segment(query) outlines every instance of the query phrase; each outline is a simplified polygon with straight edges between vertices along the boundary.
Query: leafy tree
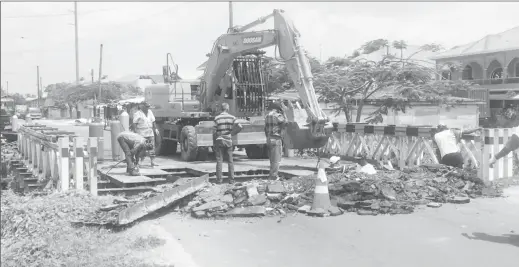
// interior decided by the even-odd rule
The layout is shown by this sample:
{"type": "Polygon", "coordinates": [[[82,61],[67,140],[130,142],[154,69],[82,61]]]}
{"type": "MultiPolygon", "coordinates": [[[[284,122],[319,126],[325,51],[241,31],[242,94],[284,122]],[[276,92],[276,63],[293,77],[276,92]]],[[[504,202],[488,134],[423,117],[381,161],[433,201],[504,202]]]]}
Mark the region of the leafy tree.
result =
{"type": "Polygon", "coordinates": [[[7,96],[7,94],[6,90],[4,90],[3,86],[0,86],[0,90],[1,88],[0,93],[0,94],[2,97],[7,96]]]}
{"type": "MultiPolygon", "coordinates": [[[[283,62],[276,60],[272,58],[265,58],[265,63],[264,68],[268,76],[268,93],[278,93],[294,88],[294,84],[290,76],[288,71],[283,62]]],[[[309,56],[309,60],[311,69],[314,75],[320,73],[325,70],[323,66],[315,57],[309,56]]]]}
{"type": "Polygon", "coordinates": [[[383,47],[388,47],[389,45],[389,43],[387,39],[377,39],[365,43],[361,46],[360,50],[362,54],[369,54],[373,52],[378,50],[383,47]]]}
{"type": "Polygon", "coordinates": [[[400,61],[401,59],[403,63],[403,50],[407,49],[407,43],[405,41],[401,40],[402,41],[395,41],[392,43],[393,47],[400,50],[401,54],[400,61]]]}
{"type": "MultiPolygon", "coordinates": [[[[379,108],[368,117],[367,122],[372,123],[382,122],[382,115],[387,115],[389,110],[405,111],[413,101],[426,100],[441,104],[447,103],[450,95],[455,91],[470,88],[469,84],[462,81],[433,81],[434,74],[438,74],[438,70],[408,60],[396,59],[390,55],[378,62],[363,60],[353,62],[345,68],[329,67],[315,79],[316,90],[321,94],[321,100],[337,103],[336,110],[337,114],[344,111],[347,122],[351,121],[350,113],[354,108],[351,103],[353,98],[358,100],[356,122],[360,122],[363,108],[367,100],[376,96],[380,97],[385,94],[385,100],[380,104],[379,108]]],[[[423,47],[424,50],[432,47],[423,47]]]]}
{"type": "Polygon", "coordinates": [[[15,106],[16,105],[22,105],[26,104],[26,100],[24,96],[22,94],[16,93],[10,96],[13,98],[15,106]]]}
{"type": "MultiPolygon", "coordinates": [[[[99,83],[85,84],[58,83],[49,85],[44,89],[48,93],[48,97],[54,101],[55,105],[63,108],[67,106],[67,104],[71,111],[73,107],[76,107],[81,102],[89,100],[99,99],[99,83]]],[[[140,93],[138,88],[133,87],[114,82],[109,82],[107,83],[101,83],[101,100],[104,102],[110,102],[120,100],[123,94],[131,94],[140,93]]]]}

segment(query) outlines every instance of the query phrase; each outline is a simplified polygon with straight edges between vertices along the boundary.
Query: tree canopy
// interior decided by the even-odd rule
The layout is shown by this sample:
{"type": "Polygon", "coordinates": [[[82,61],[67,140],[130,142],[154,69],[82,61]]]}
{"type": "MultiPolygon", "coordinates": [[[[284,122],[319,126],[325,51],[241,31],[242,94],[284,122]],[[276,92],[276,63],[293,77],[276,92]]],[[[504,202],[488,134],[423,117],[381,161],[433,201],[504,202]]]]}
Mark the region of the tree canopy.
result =
{"type": "MultiPolygon", "coordinates": [[[[79,84],[79,85],[68,83],[49,84],[45,89],[48,94],[47,98],[51,98],[56,106],[64,107],[67,105],[70,107],[75,106],[80,102],[99,98],[99,83],[85,84],[79,84]]],[[[108,102],[122,99],[123,95],[135,95],[140,93],[138,89],[133,86],[114,82],[109,82],[105,83],[101,83],[101,102],[108,102]]]]}
{"type": "MultiPolygon", "coordinates": [[[[390,110],[405,112],[415,101],[424,101],[433,102],[439,105],[446,105],[452,102],[452,94],[457,91],[469,89],[471,85],[463,81],[435,80],[440,70],[412,59],[412,57],[422,51],[431,51],[435,52],[441,49],[441,45],[433,44],[422,45],[419,50],[404,59],[402,51],[408,47],[405,41],[395,41],[392,45],[396,48],[401,50],[400,57],[388,55],[378,62],[365,60],[354,60],[353,57],[348,58],[332,57],[322,64],[311,57],[314,87],[322,102],[335,103],[336,116],[343,112],[348,122],[360,122],[363,108],[368,100],[377,99],[378,109],[369,115],[366,122],[373,123],[382,122],[383,115],[387,115],[390,110]],[[351,119],[352,110],[357,110],[356,118],[351,119]]],[[[274,85],[272,92],[282,91],[293,88],[293,83],[289,80],[288,72],[281,63],[277,63],[274,68],[270,69],[270,79],[269,87],[274,85]]],[[[389,47],[389,42],[384,39],[378,39],[366,43],[357,50],[357,54],[363,53],[370,53],[384,47],[389,47]]],[[[459,68],[454,64],[451,68],[459,68]]]]}

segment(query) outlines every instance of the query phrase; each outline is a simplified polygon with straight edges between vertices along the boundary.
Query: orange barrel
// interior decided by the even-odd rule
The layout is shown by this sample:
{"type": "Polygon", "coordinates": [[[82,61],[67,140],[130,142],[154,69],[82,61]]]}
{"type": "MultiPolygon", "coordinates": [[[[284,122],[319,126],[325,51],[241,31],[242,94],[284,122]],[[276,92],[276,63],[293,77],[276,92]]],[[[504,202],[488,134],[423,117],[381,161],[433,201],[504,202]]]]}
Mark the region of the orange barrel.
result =
{"type": "Polygon", "coordinates": [[[89,137],[93,137],[97,138],[98,142],[98,153],[97,157],[98,161],[103,161],[104,159],[104,123],[93,122],[89,124],[89,137]]]}

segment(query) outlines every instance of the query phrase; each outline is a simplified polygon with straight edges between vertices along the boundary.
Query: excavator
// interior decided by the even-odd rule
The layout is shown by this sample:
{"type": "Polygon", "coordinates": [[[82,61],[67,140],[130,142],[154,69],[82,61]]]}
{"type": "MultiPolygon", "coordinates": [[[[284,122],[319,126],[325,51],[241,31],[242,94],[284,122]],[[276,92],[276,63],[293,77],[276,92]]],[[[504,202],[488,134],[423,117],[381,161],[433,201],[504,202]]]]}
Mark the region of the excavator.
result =
{"type": "Polygon", "coordinates": [[[288,106],[287,117],[289,121],[284,140],[285,147],[293,149],[320,148],[326,144],[332,131],[333,127],[326,114],[320,109],[313,85],[310,63],[300,43],[300,34],[283,10],[276,9],[270,14],[244,26],[231,28],[217,39],[208,58],[204,72],[199,84],[178,79],[178,65],[168,63],[173,61],[169,53],[163,70],[165,84],[152,85],[145,88],[145,99],[152,107],[160,134],[156,139],[156,149],[158,154],[169,154],[177,152],[177,144],[180,144],[181,158],[186,161],[205,160],[212,143],[213,120],[221,103],[229,103],[230,113],[241,119],[242,131],[233,138],[233,145],[245,148],[248,158],[267,158],[266,139],[264,132],[264,117],[267,105],[267,78],[262,48],[274,46],[279,54],[277,60],[284,63],[299,94],[302,105],[285,102],[288,106]],[[246,31],[274,17],[274,30],[246,31]],[[295,113],[306,110],[306,121],[295,121],[295,113]]]}

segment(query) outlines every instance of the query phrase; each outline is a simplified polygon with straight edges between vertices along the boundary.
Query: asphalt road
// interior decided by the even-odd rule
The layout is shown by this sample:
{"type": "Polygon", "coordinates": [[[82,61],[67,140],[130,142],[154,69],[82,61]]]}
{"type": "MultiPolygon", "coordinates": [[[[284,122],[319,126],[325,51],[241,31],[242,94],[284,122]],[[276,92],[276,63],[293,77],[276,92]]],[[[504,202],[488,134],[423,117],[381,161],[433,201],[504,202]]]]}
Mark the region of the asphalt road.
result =
{"type": "MultiPolygon", "coordinates": [[[[354,214],[346,214],[338,217],[314,218],[299,214],[294,216],[256,219],[206,220],[197,220],[171,212],[153,219],[153,223],[174,236],[197,265],[203,267],[240,267],[245,266],[314,267],[322,266],[389,267],[458,267],[519,266],[519,187],[513,187],[506,190],[507,198],[493,199],[478,199],[464,205],[449,204],[437,209],[425,208],[409,215],[383,216],[361,216],[354,214]]],[[[82,136],[88,136],[88,126],[73,126],[62,121],[40,121],[44,124],[76,132],[82,136]]],[[[105,133],[105,140],[109,140],[109,132],[105,133]]]]}

